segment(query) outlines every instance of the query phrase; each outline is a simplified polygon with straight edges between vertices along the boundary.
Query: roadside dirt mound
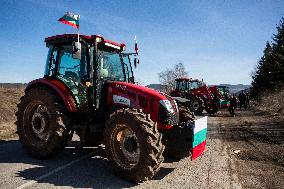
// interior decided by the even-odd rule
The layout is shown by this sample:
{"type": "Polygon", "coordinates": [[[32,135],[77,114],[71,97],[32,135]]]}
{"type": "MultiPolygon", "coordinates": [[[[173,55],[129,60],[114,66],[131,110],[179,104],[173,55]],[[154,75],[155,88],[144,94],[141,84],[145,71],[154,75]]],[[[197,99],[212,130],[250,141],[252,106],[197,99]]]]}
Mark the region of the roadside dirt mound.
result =
{"type": "Polygon", "coordinates": [[[12,137],[14,137],[16,129],[14,124],[16,117],[15,118],[15,113],[17,109],[17,104],[19,103],[20,97],[24,94],[24,90],[23,89],[9,88],[0,88],[0,139],[4,139],[12,137]]]}

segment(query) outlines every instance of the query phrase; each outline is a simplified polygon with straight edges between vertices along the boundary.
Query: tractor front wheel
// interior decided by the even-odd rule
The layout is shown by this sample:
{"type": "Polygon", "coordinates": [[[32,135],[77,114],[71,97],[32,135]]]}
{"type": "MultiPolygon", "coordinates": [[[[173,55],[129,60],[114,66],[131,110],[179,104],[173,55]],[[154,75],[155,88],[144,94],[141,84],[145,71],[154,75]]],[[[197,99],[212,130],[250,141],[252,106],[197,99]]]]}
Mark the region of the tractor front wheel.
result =
{"type": "Polygon", "coordinates": [[[19,139],[23,146],[31,156],[42,159],[51,157],[57,154],[63,150],[69,137],[67,130],[68,121],[67,112],[65,108],[62,104],[60,99],[51,91],[48,89],[39,87],[28,90],[22,98],[18,106],[18,110],[16,114],[17,118],[16,124],[17,126],[17,132],[19,136],[19,139]]]}
{"type": "Polygon", "coordinates": [[[105,146],[108,158],[115,172],[120,176],[132,182],[138,182],[147,180],[153,177],[160,168],[160,165],[164,159],[162,155],[164,147],[161,141],[162,136],[157,129],[157,124],[152,121],[149,116],[139,111],[131,109],[121,109],[112,114],[106,124],[105,136],[105,146]]]}

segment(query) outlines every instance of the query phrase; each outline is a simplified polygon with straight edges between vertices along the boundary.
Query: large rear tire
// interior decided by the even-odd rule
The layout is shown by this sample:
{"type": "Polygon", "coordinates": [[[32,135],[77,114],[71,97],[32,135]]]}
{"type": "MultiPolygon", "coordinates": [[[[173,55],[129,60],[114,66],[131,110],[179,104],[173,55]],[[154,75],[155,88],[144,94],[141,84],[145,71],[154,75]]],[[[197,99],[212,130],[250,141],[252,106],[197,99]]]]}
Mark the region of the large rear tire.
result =
{"type": "Polygon", "coordinates": [[[36,87],[38,88],[33,88],[25,92],[25,94],[22,98],[18,106],[18,110],[16,114],[17,119],[16,123],[17,127],[17,132],[19,136],[19,139],[23,146],[31,156],[40,159],[45,158],[49,158],[57,154],[63,150],[69,137],[67,128],[68,122],[67,111],[63,105],[62,105],[61,101],[53,92],[46,88],[40,87],[36,87]]]}
{"type": "Polygon", "coordinates": [[[164,147],[161,141],[162,136],[157,129],[157,124],[152,121],[149,116],[139,111],[131,109],[121,109],[112,114],[106,124],[105,136],[105,146],[107,155],[113,169],[118,175],[132,182],[139,182],[147,180],[153,177],[160,169],[160,165],[164,159],[162,155],[164,147]]]}

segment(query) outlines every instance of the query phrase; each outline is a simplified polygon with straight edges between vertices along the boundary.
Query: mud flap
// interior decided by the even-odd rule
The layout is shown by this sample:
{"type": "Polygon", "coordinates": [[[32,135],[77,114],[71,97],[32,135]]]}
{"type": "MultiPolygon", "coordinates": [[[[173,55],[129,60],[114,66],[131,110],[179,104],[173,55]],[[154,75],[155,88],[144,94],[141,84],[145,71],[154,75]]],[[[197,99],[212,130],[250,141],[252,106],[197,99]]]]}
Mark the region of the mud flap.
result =
{"type": "Polygon", "coordinates": [[[192,148],[192,155],[191,160],[193,160],[197,158],[203,154],[205,150],[206,146],[207,125],[207,116],[200,118],[194,121],[193,133],[192,148]]]}

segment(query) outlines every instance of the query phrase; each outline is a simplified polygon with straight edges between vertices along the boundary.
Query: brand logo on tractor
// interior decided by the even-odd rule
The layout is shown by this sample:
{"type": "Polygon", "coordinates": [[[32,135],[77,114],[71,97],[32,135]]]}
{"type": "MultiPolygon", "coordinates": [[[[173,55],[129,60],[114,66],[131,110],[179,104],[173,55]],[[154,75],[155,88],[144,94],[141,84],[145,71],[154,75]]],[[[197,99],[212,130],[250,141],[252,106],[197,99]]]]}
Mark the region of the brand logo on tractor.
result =
{"type": "Polygon", "coordinates": [[[126,86],[117,84],[117,85],[114,86],[118,89],[125,90],[128,88],[126,86]]]}
{"type": "Polygon", "coordinates": [[[130,106],[130,100],[124,97],[116,95],[113,95],[113,99],[114,103],[121,104],[125,105],[130,106]]]}

